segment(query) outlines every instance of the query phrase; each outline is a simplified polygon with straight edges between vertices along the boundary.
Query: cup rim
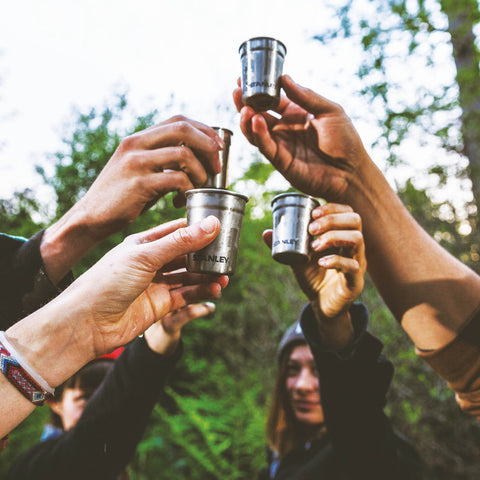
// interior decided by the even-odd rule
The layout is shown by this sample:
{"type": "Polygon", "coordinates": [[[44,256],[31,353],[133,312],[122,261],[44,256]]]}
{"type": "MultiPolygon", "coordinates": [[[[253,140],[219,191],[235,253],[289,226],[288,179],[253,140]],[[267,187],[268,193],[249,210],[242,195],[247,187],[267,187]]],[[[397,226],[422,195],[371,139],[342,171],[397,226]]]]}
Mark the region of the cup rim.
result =
{"type": "Polygon", "coordinates": [[[277,195],[272,199],[271,206],[277,201],[282,198],[290,196],[303,198],[308,199],[309,199],[319,206],[320,204],[319,200],[318,200],[314,197],[309,195],[297,192],[288,192],[280,194],[277,195]]]}
{"type": "Polygon", "coordinates": [[[270,40],[276,42],[283,47],[284,51],[284,55],[286,55],[287,51],[285,44],[281,41],[273,37],[265,36],[258,36],[250,38],[249,39],[243,42],[242,43],[239,48],[239,53],[241,53],[242,48],[248,43],[257,40],[270,40]]]}
{"type": "Polygon", "coordinates": [[[228,132],[232,137],[233,135],[233,131],[229,129],[224,127],[212,126],[211,127],[212,129],[217,130],[222,130],[228,132]]]}
{"type": "Polygon", "coordinates": [[[200,188],[196,189],[192,189],[185,192],[186,197],[196,193],[214,193],[218,194],[219,193],[226,194],[234,196],[239,197],[245,200],[245,202],[248,202],[249,198],[247,195],[225,189],[217,188],[200,188]]]}

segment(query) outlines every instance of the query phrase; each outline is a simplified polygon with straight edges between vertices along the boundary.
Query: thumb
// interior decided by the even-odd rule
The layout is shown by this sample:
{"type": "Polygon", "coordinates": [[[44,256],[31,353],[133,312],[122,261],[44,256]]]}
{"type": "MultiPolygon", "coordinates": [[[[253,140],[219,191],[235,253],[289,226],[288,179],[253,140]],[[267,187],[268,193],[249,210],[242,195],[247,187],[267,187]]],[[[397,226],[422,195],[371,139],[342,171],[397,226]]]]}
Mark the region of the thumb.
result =
{"type": "Polygon", "coordinates": [[[281,84],[283,89],[290,100],[314,115],[328,113],[342,110],[341,106],[325,98],[308,88],[301,86],[293,81],[291,77],[287,75],[283,75],[281,78],[281,84]]]}
{"type": "Polygon", "coordinates": [[[270,228],[269,230],[265,230],[262,235],[263,240],[267,247],[271,249],[272,247],[272,242],[273,232],[270,228]]]}
{"type": "Polygon", "coordinates": [[[145,249],[151,263],[155,270],[159,270],[166,264],[180,256],[201,249],[213,241],[217,236],[220,231],[220,222],[215,216],[211,215],[198,222],[184,228],[179,228],[165,236],[150,243],[142,245],[145,249]]]}

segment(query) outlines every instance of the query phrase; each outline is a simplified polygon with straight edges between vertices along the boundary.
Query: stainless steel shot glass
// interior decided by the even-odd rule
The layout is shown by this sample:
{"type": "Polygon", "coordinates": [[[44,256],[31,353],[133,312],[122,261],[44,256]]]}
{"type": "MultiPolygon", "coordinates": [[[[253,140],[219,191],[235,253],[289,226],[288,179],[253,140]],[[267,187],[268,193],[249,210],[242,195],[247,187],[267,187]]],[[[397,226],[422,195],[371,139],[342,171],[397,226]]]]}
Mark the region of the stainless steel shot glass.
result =
{"type": "Polygon", "coordinates": [[[307,263],[310,257],[310,245],[311,237],[308,232],[308,226],[311,221],[312,210],[321,204],[312,197],[298,193],[285,193],[276,196],[272,201],[273,221],[272,256],[278,262],[289,265],[297,265],[307,263]]]}
{"type": "Polygon", "coordinates": [[[207,181],[204,188],[211,188],[226,189],[228,186],[228,168],[229,150],[231,143],[231,137],[233,136],[233,132],[225,128],[217,127],[212,127],[222,139],[226,147],[220,152],[221,172],[217,174],[208,174],[207,181]]]}
{"type": "Polygon", "coordinates": [[[280,101],[280,90],[279,77],[282,75],[284,59],[286,54],[286,48],[284,44],[278,40],[268,37],[256,37],[248,40],[241,44],[239,50],[242,66],[242,80],[243,102],[258,111],[265,111],[277,107],[280,101]]]}
{"type": "Polygon", "coordinates": [[[189,272],[232,275],[235,270],[238,249],[242,222],[248,197],[244,195],[226,190],[213,188],[204,188],[186,191],[187,211],[187,221],[189,225],[193,224],[210,215],[216,216],[221,224],[221,229],[214,241],[202,249],[187,255],[187,268],[189,272]]]}

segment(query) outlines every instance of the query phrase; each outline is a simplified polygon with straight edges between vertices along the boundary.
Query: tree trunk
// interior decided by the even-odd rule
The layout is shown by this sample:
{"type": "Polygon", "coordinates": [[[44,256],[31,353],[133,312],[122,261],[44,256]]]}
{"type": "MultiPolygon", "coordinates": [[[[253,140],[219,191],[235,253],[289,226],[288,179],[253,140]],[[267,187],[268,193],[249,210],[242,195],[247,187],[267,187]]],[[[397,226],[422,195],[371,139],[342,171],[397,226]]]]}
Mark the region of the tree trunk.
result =
{"type": "Polygon", "coordinates": [[[461,131],[463,139],[463,147],[462,152],[469,161],[468,173],[472,183],[472,190],[477,211],[477,215],[480,215],[480,74],[479,67],[480,55],[475,43],[475,36],[473,32],[474,25],[478,23],[480,17],[478,4],[477,0],[440,0],[442,11],[447,15],[449,23],[448,29],[453,47],[453,54],[457,71],[456,79],[459,90],[459,102],[462,110],[461,121],[461,131]]]}

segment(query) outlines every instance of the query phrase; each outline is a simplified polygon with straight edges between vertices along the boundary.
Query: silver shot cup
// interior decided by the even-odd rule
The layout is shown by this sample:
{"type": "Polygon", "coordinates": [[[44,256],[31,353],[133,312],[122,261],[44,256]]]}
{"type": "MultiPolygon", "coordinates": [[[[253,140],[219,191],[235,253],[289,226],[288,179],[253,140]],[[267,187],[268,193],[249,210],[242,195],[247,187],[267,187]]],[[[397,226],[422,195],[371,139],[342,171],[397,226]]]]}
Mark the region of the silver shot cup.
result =
{"type": "Polygon", "coordinates": [[[231,137],[233,136],[233,132],[225,128],[217,127],[212,127],[222,139],[225,145],[224,149],[220,152],[221,172],[217,174],[208,174],[206,183],[204,188],[211,188],[226,189],[228,186],[228,168],[229,150],[231,143],[231,137]]]}
{"type": "Polygon", "coordinates": [[[217,217],[221,224],[221,229],[214,241],[202,249],[187,255],[187,268],[188,272],[234,275],[242,222],[248,197],[244,195],[226,190],[211,188],[212,189],[203,188],[186,191],[186,197],[187,221],[189,225],[193,224],[211,215],[217,217]]]}
{"type": "Polygon", "coordinates": [[[242,81],[243,103],[250,106],[257,111],[264,111],[278,107],[280,100],[280,88],[279,77],[282,75],[284,59],[286,54],[286,48],[284,44],[278,40],[268,37],[256,37],[248,40],[241,44],[239,50],[242,66],[242,81]]]}
{"type": "Polygon", "coordinates": [[[311,237],[308,232],[308,227],[311,220],[312,210],[319,206],[319,202],[312,197],[298,193],[285,193],[276,196],[272,201],[273,225],[272,252],[272,257],[277,261],[283,264],[292,265],[297,265],[307,263],[310,257],[310,245],[311,237]]]}

